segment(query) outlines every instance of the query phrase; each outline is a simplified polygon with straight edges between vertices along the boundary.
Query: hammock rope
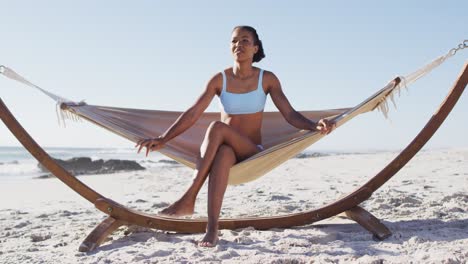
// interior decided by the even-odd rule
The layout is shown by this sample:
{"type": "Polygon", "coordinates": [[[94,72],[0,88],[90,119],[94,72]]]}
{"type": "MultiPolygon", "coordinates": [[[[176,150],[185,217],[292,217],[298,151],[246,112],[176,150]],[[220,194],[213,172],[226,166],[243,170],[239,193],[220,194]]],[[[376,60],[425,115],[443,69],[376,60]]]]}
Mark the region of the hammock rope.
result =
{"type": "Polygon", "coordinates": [[[448,59],[453,56],[459,51],[468,48],[468,40],[464,40],[462,43],[458,44],[456,48],[451,49],[444,55],[438,57],[424,66],[417,70],[405,76],[400,76],[402,82],[384,99],[382,101],[378,106],[378,110],[388,119],[388,110],[389,112],[388,100],[390,100],[396,109],[396,104],[394,98],[395,93],[398,93],[399,97],[401,94],[401,90],[403,87],[407,90],[409,86],[438,67],[442,64],[448,59]]]}
{"type": "Polygon", "coordinates": [[[34,84],[10,68],[0,64],[0,73],[7,77],[11,79],[19,82],[27,86],[37,89],[52,99],[56,102],[56,114],[58,122],[60,126],[66,127],[65,119],[75,121],[80,121],[81,119],[79,116],[70,111],[66,111],[60,107],[63,103],[69,105],[83,105],[87,104],[83,100],[77,103],[73,101],[55,94],[34,84]]]}

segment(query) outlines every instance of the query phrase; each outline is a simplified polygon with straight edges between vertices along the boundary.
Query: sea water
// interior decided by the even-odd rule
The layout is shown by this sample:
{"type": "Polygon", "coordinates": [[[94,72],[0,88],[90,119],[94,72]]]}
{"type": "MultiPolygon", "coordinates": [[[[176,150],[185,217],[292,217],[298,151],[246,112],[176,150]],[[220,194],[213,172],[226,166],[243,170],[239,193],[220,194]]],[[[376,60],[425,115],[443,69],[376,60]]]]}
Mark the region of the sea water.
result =
{"type": "MultiPolygon", "coordinates": [[[[76,157],[88,157],[94,160],[102,159],[105,160],[113,159],[124,160],[130,160],[138,162],[141,165],[146,168],[161,165],[158,161],[168,159],[157,152],[152,152],[149,157],[145,157],[144,153],[137,154],[136,149],[128,148],[45,148],[46,151],[51,157],[64,160],[76,157]]],[[[0,147],[0,181],[11,180],[22,180],[29,179],[43,175],[48,173],[41,170],[38,166],[38,162],[27,150],[22,147],[0,147]]]]}
{"type": "MultiPolygon", "coordinates": [[[[105,160],[115,159],[120,160],[130,160],[135,161],[147,169],[162,166],[168,166],[168,163],[163,161],[172,160],[164,156],[158,152],[151,152],[149,156],[145,158],[144,151],[137,155],[137,148],[45,148],[45,151],[54,158],[65,160],[77,157],[88,157],[94,160],[102,159],[105,160]]],[[[48,173],[41,170],[38,165],[38,161],[23,147],[0,147],[0,182],[8,180],[11,181],[31,179],[48,173]]],[[[329,151],[318,151],[306,151],[297,155],[298,158],[315,157],[332,155],[355,154],[359,152],[352,153],[329,151]]]]}

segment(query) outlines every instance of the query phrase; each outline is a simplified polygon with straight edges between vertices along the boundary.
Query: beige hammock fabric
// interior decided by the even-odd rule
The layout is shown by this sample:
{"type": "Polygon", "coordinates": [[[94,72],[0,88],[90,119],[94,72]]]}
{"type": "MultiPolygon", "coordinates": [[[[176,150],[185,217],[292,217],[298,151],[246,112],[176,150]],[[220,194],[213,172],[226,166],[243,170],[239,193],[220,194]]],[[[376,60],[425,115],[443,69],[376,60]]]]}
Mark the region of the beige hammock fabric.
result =
{"type": "MultiPolygon", "coordinates": [[[[82,118],[94,123],[134,142],[145,138],[159,136],[177,119],[181,112],[131,109],[89,105],[82,102],[76,103],[49,92],[33,84],[6,66],[0,66],[0,73],[9,78],[38,89],[56,101],[61,110],[62,119],[67,118],[75,119],[82,118]]],[[[300,130],[288,124],[279,112],[265,112],[263,117],[262,134],[262,140],[265,150],[233,166],[230,171],[229,181],[230,185],[240,184],[254,180],[265,174],[300,152],[323,137],[320,133],[300,130]]],[[[441,64],[449,57],[453,55],[449,53],[436,59],[408,76],[395,79],[379,91],[353,108],[348,108],[317,111],[303,111],[302,114],[313,121],[317,121],[322,118],[333,119],[339,127],[356,116],[377,108],[387,116],[389,98],[393,103],[393,93],[398,92],[402,87],[415,81],[441,64]]],[[[220,118],[219,113],[204,113],[200,119],[189,129],[166,144],[166,147],[160,150],[161,153],[189,167],[194,169],[200,146],[209,123],[220,118]]]]}
{"type": "MultiPolygon", "coordinates": [[[[257,179],[300,152],[323,137],[320,133],[304,130],[300,130],[288,124],[279,112],[265,112],[263,117],[262,132],[262,140],[265,150],[233,166],[230,171],[229,184],[233,185],[247,182],[257,179]]],[[[159,136],[178,118],[181,112],[130,109],[98,106],[92,105],[78,105],[71,103],[63,103],[62,107],[71,113],[92,122],[134,142],[145,138],[159,136]]],[[[212,121],[219,120],[220,113],[204,113],[198,121],[189,129],[166,144],[165,148],[161,149],[161,153],[189,167],[194,168],[201,144],[207,128],[212,121]]],[[[393,81],[376,94],[370,97],[356,107],[321,111],[302,111],[301,113],[315,122],[322,118],[327,118],[335,120],[338,127],[359,114],[367,112],[373,109],[378,105],[397,87],[393,81]]]]}
{"type": "MultiPolygon", "coordinates": [[[[286,122],[279,112],[265,112],[263,117],[262,134],[262,140],[265,150],[250,158],[232,167],[230,173],[229,184],[238,184],[254,180],[271,170],[283,162],[301,151],[320,138],[319,134],[299,130],[286,122]],[[304,139],[314,136],[312,141],[304,139]]],[[[89,105],[70,106],[66,109],[79,116],[97,124],[134,142],[144,138],[160,136],[178,117],[182,112],[170,112],[106,107],[89,105]]],[[[200,119],[189,129],[166,144],[164,148],[160,150],[161,153],[189,167],[194,168],[201,144],[208,126],[212,122],[220,119],[220,113],[204,113],[200,119]]],[[[311,120],[317,121],[321,118],[328,118],[345,113],[349,108],[323,111],[306,111],[301,113],[311,120]]]]}

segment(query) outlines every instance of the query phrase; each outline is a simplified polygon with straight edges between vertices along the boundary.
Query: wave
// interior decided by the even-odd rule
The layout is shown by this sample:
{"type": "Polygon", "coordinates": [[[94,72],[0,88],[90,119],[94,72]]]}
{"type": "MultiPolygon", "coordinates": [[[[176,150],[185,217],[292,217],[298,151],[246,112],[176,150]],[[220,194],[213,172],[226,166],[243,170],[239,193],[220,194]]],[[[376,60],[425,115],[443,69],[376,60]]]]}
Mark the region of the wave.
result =
{"type": "MultiPolygon", "coordinates": [[[[140,163],[147,161],[154,161],[156,164],[144,165],[147,167],[158,166],[157,161],[163,158],[161,154],[154,152],[147,158],[142,154],[137,154],[135,149],[131,148],[73,148],[47,147],[45,149],[53,158],[65,160],[80,157],[88,157],[93,160],[97,160],[101,159],[106,160],[131,160],[140,163]]],[[[22,147],[0,147],[0,181],[6,179],[25,178],[31,178],[40,176],[44,174],[39,168],[37,160],[26,150],[22,147]]]]}
{"type": "MultiPolygon", "coordinates": [[[[43,170],[37,161],[31,157],[31,158],[19,160],[15,160],[0,162],[0,181],[5,180],[31,179],[34,178],[48,178],[44,176],[49,174],[48,172],[43,170]]],[[[89,159],[93,161],[100,161],[98,160],[111,161],[114,163],[119,163],[119,161],[128,161],[135,162],[147,169],[162,167],[172,167],[181,166],[178,162],[166,159],[159,155],[159,157],[154,157],[147,159],[136,158],[130,159],[117,155],[103,155],[91,157],[87,156],[72,157],[75,156],[65,152],[57,152],[53,154],[61,153],[61,157],[66,156],[62,160],[68,160],[80,158],[81,159],[89,159]]],[[[89,172],[84,174],[99,174],[97,173],[89,172]]],[[[76,173],[80,175],[84,173],[76,173]]],[[[112,174],[112,171],[108,172],[112,174]]],[[[73,152],[75,154],[79,153],[73,152]]]]}
{"type": "MultiPolygon", "coordinates": [[[[97,160],[125,160],[134,161],[148,169],[157,167],[180,166],[179,163],[168,158],[157,152],[152,152],[149,157],[145,157],[143,153],[137,154],[135,148],[45,148],[48,153],[54,158],[64,160],[82,157],[89,158],[94,161],[97,160]]],[[[26,178],[35,178],[44,174],[38,166],[38,162],[22,147],[0,147],[0,181],[5,179],[26,178]]],[[[307,150],[299,155],[295,158],[310,158],[326,156],[353,154],[359,153],[349,153],[334,151],[314,151],[307,150]]]]}

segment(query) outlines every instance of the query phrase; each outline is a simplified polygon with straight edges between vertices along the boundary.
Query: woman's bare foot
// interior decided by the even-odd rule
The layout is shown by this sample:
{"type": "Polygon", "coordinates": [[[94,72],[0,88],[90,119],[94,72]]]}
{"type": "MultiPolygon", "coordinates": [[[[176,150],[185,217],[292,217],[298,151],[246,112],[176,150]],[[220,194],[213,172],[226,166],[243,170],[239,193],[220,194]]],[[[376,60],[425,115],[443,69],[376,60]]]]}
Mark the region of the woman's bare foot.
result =
{"type": "Polygon", "coordinates": [[[218,231],[216,230],[212,231],[207,231],[204,238],[198,243],[198,246],[201,247],[215,247],[218,241],[218,231]]]}
{"type": "Polygon", "coordinates": [[[186,199],[181,198],[181,199],[173,203],[173,204],[159,212],[159,214],[170,216],[174,216],[178,217],[179,216],[183,216],[192,215],[194,212],[194,205],[195,203],[186,199]]]}

